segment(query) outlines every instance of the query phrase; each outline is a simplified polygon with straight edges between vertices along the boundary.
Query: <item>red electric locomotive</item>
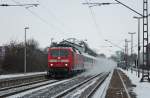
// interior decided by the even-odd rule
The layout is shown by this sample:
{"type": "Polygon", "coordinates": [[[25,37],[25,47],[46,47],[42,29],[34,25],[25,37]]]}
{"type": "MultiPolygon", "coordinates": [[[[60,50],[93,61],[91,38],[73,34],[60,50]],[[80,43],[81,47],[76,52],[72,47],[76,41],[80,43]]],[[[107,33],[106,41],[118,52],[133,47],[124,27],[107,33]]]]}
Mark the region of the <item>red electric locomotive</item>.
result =
{"type": "Polygon", "coordinates": [[[89,68],[90,68],[94,65],[95,61],[95,58],[91,56],[89,56],[86,54],[81,53],[81,52],[74,48],[70,47],[52,47],[48,49],[48,76],[70,76],[77,73],[82,72],[89,68]]]}

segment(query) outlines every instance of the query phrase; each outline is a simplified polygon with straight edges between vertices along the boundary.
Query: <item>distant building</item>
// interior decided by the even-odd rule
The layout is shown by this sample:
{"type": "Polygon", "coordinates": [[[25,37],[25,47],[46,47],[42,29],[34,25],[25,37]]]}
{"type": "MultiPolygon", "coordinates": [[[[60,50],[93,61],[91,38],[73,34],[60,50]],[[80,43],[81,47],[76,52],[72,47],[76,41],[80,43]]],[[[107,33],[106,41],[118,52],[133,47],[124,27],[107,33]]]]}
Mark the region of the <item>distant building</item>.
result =
{"type": "Polygon", "coordinates": [[[6,52],[5,46],[0,46],[0,58],[1,60],[4,59],[6,52]]]}

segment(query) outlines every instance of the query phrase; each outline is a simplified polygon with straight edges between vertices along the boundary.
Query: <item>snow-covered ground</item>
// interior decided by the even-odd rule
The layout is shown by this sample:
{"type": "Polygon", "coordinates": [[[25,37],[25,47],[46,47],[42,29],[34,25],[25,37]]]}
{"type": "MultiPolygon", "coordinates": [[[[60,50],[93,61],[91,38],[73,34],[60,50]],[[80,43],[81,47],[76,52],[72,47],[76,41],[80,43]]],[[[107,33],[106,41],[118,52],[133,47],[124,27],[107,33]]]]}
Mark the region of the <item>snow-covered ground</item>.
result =
{"type": "Polygon", "coordinates": [[[4,75],[0,75],[0,79],[15,78],[18,77],[30,76],[40,74],[46,74],[46,72],[34,72],[32,73],[28,73],[16,74],[12,74],[4,75]]]}
{"type": "Polygon", "coordinates": [[[137,97],[138,98],[150,98],[150,83],[148,82],[140,82],[141,76],[139,79],[136,72],[134,70],[132,74],[131,71],[132,70],[124,71],[126,70],[122,70],[129,78],[132,82],[132,83],[136,85],[137,86],[133,88],[133,92],[136,93],[137,97]]]}
{"type": "MultiPolygon", "coordinates": [[[[42,91],[40,92],[37,91],[42,90],[43,90],[43,93],[45,89],[46,91],[48,87],[59,84],[65,82],[72,80],[70,79],[66,79],[55,83],[53,83],[45,86],[41,86],[41,87],[30,90],[17,94],[7,97],[8,98],[20,98],[28,94],[32,94],[33,92],[42,93],[42,91]]],[[[54,80],[49,80],[52,81],[56,81],[54,80]]],[[[37,98],[39,98],[38,95],[37,98]]],[[[44,98],[44,97],[43,96],[43,98],[44,98]]]]}

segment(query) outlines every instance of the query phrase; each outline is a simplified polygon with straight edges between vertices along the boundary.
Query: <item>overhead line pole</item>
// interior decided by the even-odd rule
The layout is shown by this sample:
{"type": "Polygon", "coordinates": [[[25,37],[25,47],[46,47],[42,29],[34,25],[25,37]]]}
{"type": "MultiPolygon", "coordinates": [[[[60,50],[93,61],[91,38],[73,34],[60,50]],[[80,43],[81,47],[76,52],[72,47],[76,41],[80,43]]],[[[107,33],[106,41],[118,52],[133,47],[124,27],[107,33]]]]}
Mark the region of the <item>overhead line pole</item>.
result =
{"type": "Polygon", "coordinates": [[[150,81],[149,72],[149,67],[150,69],[149,62],[149,53],[148,49],[149,51],[148,46],[148,39],[149,41],[148,36],[148,0],[143,0],[143,66],[141,82],[143,82],[146,78],[149,82],[150,81]],[[144,70],[144,68],[147,72],[145,74],[144,70]]]}

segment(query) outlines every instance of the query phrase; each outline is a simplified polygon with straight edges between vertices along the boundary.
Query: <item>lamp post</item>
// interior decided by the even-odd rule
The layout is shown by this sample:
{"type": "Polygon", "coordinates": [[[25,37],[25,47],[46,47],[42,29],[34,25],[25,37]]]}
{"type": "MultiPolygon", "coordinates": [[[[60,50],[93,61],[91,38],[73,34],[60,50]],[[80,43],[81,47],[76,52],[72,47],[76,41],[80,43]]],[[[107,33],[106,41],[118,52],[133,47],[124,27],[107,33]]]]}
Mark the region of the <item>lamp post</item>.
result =
{"type": "Polygon", "coordinates": [[[141,49],[140,44],[140,19],[144,18],[142,17],[138,17],[134,16],[133,18],[137,19],[138,21],[138,60],[137,64],[138,70],[138,77],[140,77],[139,69],[140,63],[140,47],[141,49]]]}
{"type": "Polygon", "coordinates": [[[24,28],[25,32],[25,41],[24,54],[24,73],[26,73],[26,32],[28,28],[29,30],[29,27],[26,27],[24,28]]]}
{"type": "Polygon", "coordinates": [[[124,52],[125,56],[125,60],[126,68],[128,71],[128,44],[130,41],[129,42],[126,38],[125,41],[125,54],[124,52]]]}
{"type": "Polygon", "coordinates": [[[133,58],[132,53],[133,55],[133,34],[137,34],[134,32],[129,32],[127,33],[131,35],[131,72],[132,74],[132,67],[133,61],[132,60],[133,60],[132,56],[133,58]]]}

